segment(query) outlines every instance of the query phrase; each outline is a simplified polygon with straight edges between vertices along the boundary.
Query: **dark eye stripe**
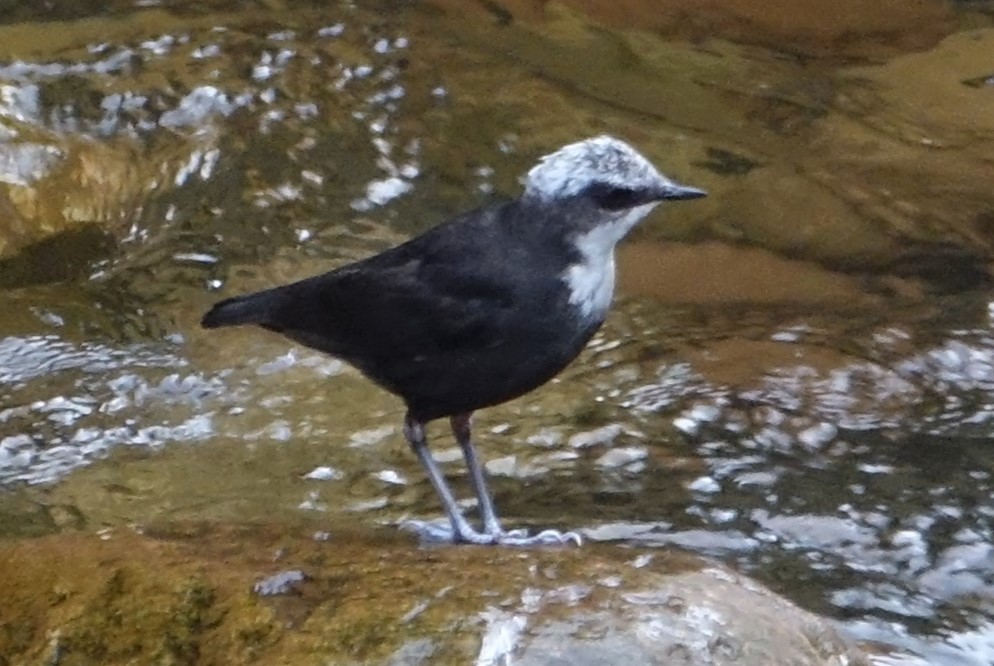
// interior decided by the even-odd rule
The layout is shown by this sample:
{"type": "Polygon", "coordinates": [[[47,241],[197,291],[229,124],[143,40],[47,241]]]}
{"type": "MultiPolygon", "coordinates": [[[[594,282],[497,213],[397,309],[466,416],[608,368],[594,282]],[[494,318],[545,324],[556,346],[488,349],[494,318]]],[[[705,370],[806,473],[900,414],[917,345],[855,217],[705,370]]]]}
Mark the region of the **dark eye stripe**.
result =
{"type": "Polygon", "coordinates": [[[637,192],[629,189],[620,188],[616,188],[608,191],[597,198],[598,205],[602,208],[608,210],[618,210],[637,206],[640,202],[640,198],[637,192]]]}
{"type": "Polygon", "coordinates": [[[585,190],[584,194],[595,202],[598,207],[605,210],[621,210],[634,207],[645,202],[645,198],[640,191],[622,187],[618,187],[603,183],[594,183],[585,190]]]}

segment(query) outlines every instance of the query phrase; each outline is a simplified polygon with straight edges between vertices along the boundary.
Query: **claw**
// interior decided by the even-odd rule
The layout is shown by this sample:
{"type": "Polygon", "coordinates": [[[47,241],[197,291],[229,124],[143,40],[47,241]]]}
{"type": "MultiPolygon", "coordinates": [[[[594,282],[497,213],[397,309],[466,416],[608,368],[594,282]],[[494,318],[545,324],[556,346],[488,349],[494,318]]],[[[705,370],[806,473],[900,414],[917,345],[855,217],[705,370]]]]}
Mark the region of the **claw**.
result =
{"type": "Polygon", "coordinates": [[[509,531],[505,531],[501,530],[498,534],[498,539],[507,537],[516,538],[526,538],[528,534],[527,530],[522,528],[518,528],[509,531]]]}

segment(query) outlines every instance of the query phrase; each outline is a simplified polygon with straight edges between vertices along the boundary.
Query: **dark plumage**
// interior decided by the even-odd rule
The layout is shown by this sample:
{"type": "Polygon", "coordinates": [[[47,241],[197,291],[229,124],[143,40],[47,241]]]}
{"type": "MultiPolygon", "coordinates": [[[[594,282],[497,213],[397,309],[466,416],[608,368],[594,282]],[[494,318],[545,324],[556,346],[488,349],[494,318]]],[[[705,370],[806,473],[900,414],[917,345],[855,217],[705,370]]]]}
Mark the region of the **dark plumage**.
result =
{"type": "Polygon", "coordinates": [[[568,308],[569,290],[563,281],[543,279],[549,272],[558,274],[579,257],[576,250],[548,230],[562,225],[562,210],[546,204],[517,201],[464,214],[404,244],[345,267],[281,287],[220,302],[202,319],[206,328],[237,324],[256,324],[349,362],[379,385],[403,398],[413,418],[424,422],[505,402],[544,384],[574,358],[602,321],[581,319],[568,308]]]}
{"type": "Polygon", "coordinates": [[[570,145],[547,157],[529,173],[525,193],[520,199],[467,212],[403,244],[356,263],[291,284],[218,302],[202,319],[204,328],[254,324],[351,363],[376,383],[403,399],[408,409],[404,432],[440,495],[456,540],[478,543],[530,544],[579,540],[576,535],[547,531],[535,537],[502,531],[470,441],[469,416],[474,410],[508,401],[544,384],[574,359],[604,320],[613,286],[613,246],[659,200],[703,196],[703,192],[671,183],[628,145],[606,136],[570,145]],[[440,417],[450,417],[455,436],[463,449],[484,520],[484,533],[474,531],[457,510],[451,492],[428,453],[422,425],[440,417]]]}

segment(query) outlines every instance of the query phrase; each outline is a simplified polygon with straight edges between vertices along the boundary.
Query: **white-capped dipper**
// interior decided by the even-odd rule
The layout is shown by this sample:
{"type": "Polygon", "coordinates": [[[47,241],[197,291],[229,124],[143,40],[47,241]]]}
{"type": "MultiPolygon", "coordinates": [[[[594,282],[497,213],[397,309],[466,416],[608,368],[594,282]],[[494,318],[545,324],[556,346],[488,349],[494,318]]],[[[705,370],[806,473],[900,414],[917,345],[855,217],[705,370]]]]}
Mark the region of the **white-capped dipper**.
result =
{"type": "Polygon", "coordinates": [[[439,496],[457,542],[527,546],[581,541],[577,533],[547,530],[531,537],[523,530],[504,531],[497,516],[471,438],[471,413],[516,398],[546,383],[573,360],[604,321],[612,299],[615,279],[614,249],[617,243],[661,201],[701,198],[706,192],[671,181],[628,144],[607,135],[570,144],[540,159],[524,179],[524,193],[515,200],[489,205],[460,215],[403,244],[366,259],[302,281],[218,302],[201,320],[205,328],[252,324],[283,334],[291,340],[347,361],[377,384],[400,397],[407,406],[403,432],[439,496]],[[427,446],[425,424],[446,416],[465,459],[484,527],[479,532],[467,522],[427,446]]]}

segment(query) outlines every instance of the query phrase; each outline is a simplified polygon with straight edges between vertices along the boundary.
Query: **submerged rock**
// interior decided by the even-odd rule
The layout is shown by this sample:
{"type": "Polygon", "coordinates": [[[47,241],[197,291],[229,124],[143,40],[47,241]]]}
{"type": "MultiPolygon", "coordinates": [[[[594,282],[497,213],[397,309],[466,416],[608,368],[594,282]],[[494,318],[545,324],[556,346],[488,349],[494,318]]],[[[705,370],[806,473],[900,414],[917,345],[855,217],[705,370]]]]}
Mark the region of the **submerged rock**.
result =
{"type": "Polygon", "coordinates": [[[253,587],[253,591],[260,596],[272,596],[289,594],[293,592],[298,584],[306,580],[306,576],[301,570],[289,570],[279,572],[268,577],[256,583],[253,587]]]}
{"type": "Polygon", "coordinates": [[[261,663],[468,664],[598,664],[625,661],[643,664],[865,664],[864,655],[837,633],[830,622],[806,612],[754,582],[699,557],[661,550],[633,559],[631,549],[591,546],[580,549],[521,550],[462,547],[419,549],[406,541],[343,535],[331,544],[265,527],[197,526],[146,531],[146,536],[123,531],[95,535],[67,534],[21,541],[3,549],[3,569],[20,575],[0,577],[0,624],[16,629],[0,633],[0,653],[20,664],[72,656],[72,663],[261,663]],[[262,572],[278,568],[271,559],[274,548],[280,552],[279,572],[266,582],[291,573],[294,594],[273,597],[245,593],[262,572]]]}
{"type": "Polygon", "coordinates": [[[432,4],[452,12],[487,12],[502,26],[517,20],[537,22],[570,12],[586,17],[604,26],[650,31],[674,39],[720,38],[743,43],[763,45],[810,57],[828,56],[838,59],[883,57],[904,51],[924,49],[932,45],[954,26],[950,6],[937,3],[913,3],[891,0],[870,3],[859,0],[844,0],[830,4],[812,0],[761,4],[744,0],[672,0],[664,4],[641,0],[626,0],[610,3],[587,0],[561,0],[557,2],[537,2],[533,0],[496,0],[484,3],[461,0],[432,0],[432,4]]]}

